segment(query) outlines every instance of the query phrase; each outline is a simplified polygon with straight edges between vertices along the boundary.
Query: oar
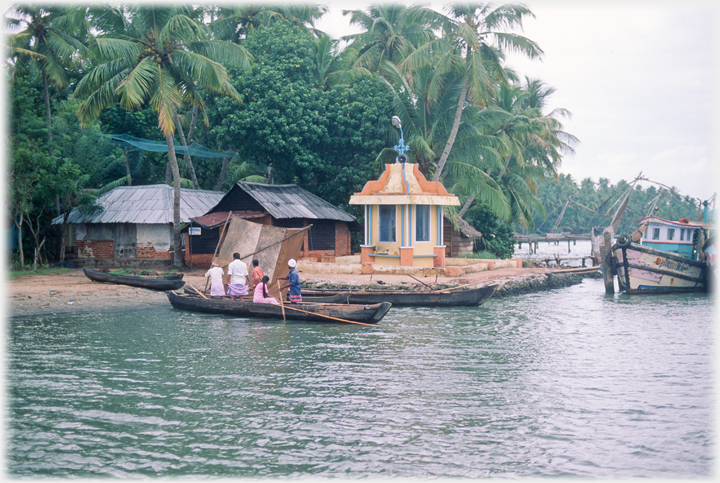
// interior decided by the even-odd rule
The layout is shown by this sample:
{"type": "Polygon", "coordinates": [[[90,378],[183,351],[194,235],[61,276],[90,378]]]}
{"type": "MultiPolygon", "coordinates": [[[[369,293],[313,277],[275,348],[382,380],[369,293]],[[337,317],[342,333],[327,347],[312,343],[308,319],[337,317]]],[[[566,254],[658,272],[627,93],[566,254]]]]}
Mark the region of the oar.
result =
{"type": "Polygon", "coordinates": [[[354,321],[338,318],[317,313],[304,310],[291,307],[287,307],[287,309],[305,313],[308,314],[326,318],[346,323],[362,325],[369,326],[376,326],[376,324],[371,324],[354,321]]]}
{"type": "Polygon", "coordinates": [[[420,280],[416,278],[411,275],[407,274],[410,277],[417,281],[431,290],[434,290],[433,287],[430,286],[426,284],[420,280]]]}
{"type": "Polygon", "coordinates": [[[279,297],[281,308],[282,308],[283,320],[286,321],[285,310],[282,295],[282,291],[280,287],[280,281],[278,278],[277,282],[279,293],[280,291],[279,297]]]}
{"type": "Polygon", "coordinates": [[[198,294],[204,298],[207,299],[207,298],[205,295],[192,285],[188,283],[187,282],[187,286],[188,286],[192,289],[198,294]]]}
{"type": "Polygon", "coordinates": [[[479,284],[480,282],[477,281],[475,282],[463,285],[456,286],[450,287],[443,289],[438,290],[434,290],[434,292],[440,292],[457,289],[479,284]]]}

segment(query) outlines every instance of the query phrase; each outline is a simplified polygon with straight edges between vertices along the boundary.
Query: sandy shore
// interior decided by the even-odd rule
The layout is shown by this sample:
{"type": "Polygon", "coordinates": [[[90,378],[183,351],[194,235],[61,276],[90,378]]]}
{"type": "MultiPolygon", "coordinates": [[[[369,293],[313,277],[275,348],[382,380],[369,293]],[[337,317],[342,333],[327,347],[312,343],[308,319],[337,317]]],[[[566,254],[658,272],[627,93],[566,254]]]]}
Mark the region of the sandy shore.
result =
{"type": "MultiPolygon", "coordinates": [[[[7,316],[50,315],[56,313],[116,310],[126,308],[138,308],[169,303],[164,293],[135,287],[94,282],[88,279],[81,269],[74,269],[64,274],[40,275],[25,275],[14,280],[6,281],[6,294],[5,312],[7,316]]],[[[461,285],[473,283],[488,283],[494,281],[503,281],[536,273],[544,273],[549,270],[545,268],[503,268],[468,274],[458,278],[438,277],[437,284],[461,285]]],[[[381,282],[389,284],[410,283],[419,283],[406,275],[355,275],[312,273],[305,274],[300,272],[302,281],[324,281],[360,285],[381,282]]],[[[189,284],[203,290],[206,282],[204,275],[205,270],[185,271],[184,281],[189,284]]],[[[437,283],[435,277],[415,277],[427,284],[437,283]]]]}

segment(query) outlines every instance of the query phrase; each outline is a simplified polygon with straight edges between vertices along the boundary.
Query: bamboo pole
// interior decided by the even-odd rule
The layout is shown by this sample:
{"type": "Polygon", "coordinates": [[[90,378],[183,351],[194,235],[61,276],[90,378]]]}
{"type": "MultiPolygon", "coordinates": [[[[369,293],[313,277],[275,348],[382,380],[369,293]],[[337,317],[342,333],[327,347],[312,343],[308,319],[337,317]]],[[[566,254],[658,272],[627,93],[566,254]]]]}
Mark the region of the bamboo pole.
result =
{"type": "Polygon", "coordinates": [[[186,285],[192,289],[198,294],[204,298],[206,299],[209,298],[205,296],[204,293],[201,292],[196,288],[192,285],[188,283],[186,285]]]}
{"type": "Polygon", "coordinates": [[[376,324],[371,324],[343,319],[308,311],[291,307],[287,307],[287,309],[296,311],[329,319],[346,323],[362,325],[367,326],[376,326],[376,324]]]}
{"type": "Polygon", "coordinates": [[[279,298],[283,316],[283,320],[285,321],[286,320],[284,304],[282,296],[282,291],[280,287],[280,280],[277,280],[278,291],[279,290],[280,291],[279,298]]]}
{"type": "MultiPolygon", "coordinates": [[[[219,247],[223,240],[227,227],[229,221],[232,215],[232,211],[229,211],[228,216],[224,225],[223,224],[223,229],[221,233],[213,255],[212,260],[214,260],[217,255],[219,247]]],[[[209,277],[206,281],[206,283],[204,291],[207,291],[208,285],[210,280],[209,277]]]]}

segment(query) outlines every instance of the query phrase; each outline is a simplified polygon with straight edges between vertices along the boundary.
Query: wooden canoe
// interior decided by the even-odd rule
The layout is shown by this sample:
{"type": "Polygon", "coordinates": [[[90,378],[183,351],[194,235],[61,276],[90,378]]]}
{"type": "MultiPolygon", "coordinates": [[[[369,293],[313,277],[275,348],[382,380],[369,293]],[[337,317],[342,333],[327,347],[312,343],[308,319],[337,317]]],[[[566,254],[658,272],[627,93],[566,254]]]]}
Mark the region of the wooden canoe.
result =
{"type": "Polygon", "coordinates": [[[303,301],[312,302],[324,302],[329,297],[341,297],[343,302],[351,304],[360,304],[384,302],[390,302],[394,306],[439,307],[472,306],[480,306],[492,296],[499,285],[490,285],[478,288],[462,290],[430,291],[377,290],[362,290],[340,291],[313,289],[302,289],[302,295],[303,301]]]}
{"type": "MultiPolygon", "coordinates": [[[[347,295],[349,295],[349,292],[343,292],[332,295],[320,297],[323,300],[317,300],[317,297],[312,297],[312,300],[308,300],[308,302],[319,303],[347,303],[347,295]]],[[[184,293],[193,295],[197,295],[199,293],[192,287],[186,285],[183,289],[184,293]]],[[[252,301],[253,295],[252,291],[244,297],[246,301],[252,301]]],[[[209,296],[209,290],[204,290],[206,291],[202,292],[205,296],[209,296]]],[[[290,303],[288,300],[284,303],[290,303]]]]}
{"type": "Polygon", "coordinates": [[[85,275],[91,280],[99,282],[127,285],[161,291],[174,290],[181,288],[185,283],[183,280],[160,277],[146,277],[140,276],[118,275],[90,269],[82,268],[85,275]]]}
{"type": "MultiPolygon", "coordinates": [[[[387,302],[373,304],[319,304],[311,303],[285,304],[285,318],[291,320],[329,322],[339,319],[369,324],[376,324],[383,318],[392,305],[387,302]]],[[[167,291],[166,293],[172,306],[177,309],[198,312],[229,315],[246,318],[260,318],[283,319],[283,307],[279,304],[274,304],[232,301],[228,297],[224,300],[215,298],[204,298],[200,296],[167,291]]]]}

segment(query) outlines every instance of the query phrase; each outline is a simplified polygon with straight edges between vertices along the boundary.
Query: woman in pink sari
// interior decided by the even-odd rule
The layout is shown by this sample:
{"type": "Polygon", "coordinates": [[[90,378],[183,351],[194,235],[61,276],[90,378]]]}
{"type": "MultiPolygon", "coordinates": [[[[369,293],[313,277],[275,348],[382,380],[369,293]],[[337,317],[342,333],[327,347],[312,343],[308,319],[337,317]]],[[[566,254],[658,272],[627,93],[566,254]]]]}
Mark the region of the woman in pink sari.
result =
{"type": "Polygon", "coordinates": [[[265,275],[260,283],[256,284],[253,296],[253,302],[258,303],[267,303],[278,304],[279,302],[274,298],[268,295],[267,287],[267,283],[269,280],[269,276],[265,275]]]}

